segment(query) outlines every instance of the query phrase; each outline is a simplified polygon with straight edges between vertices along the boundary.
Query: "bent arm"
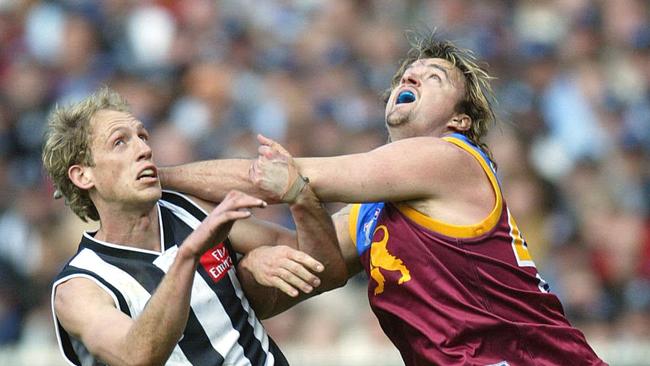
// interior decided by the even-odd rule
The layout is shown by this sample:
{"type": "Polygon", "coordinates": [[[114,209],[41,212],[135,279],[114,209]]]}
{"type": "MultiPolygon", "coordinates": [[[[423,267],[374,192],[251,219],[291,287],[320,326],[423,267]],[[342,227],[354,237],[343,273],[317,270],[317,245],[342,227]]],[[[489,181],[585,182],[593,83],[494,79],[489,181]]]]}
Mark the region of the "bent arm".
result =
{"type": "Polygon", "coordinates": [[[343,255],[337,239],[337,233],[330,215],[324,208],[308,184],[294,203],[289,206],[296,225],[296,237],[297,249],[309,254],[318,260],[324,265],[325,269],[321,277],[323,283],[320,288],[322,292],[345,285],[348,278],[348,274],[343,255]]]}
{"type": "Polygon", "coordinates": [[[54,308],[61,325],[72,335],[81,340],[89,351],[104,362],[111,365],[164,365],[180,337],[188,319],[191,285],[198,260],[186,255],[185,251],[179,250],[178,256],[140,316],[135,320],[129,317],[118,309],[109,295],[92,281],[84,278],[74,278],[59,285],[56,290],[54,301],[54,308]]]}
{"type": "MultiPolygon", "coordinates": [[[[289,247],[301,251],[288,253],[292,260],[275,266],[277,276],[281,278],[299,270],[299,263],[308,261],[299,257],[303,252],[324,265],[324,270],[319,274],[320,284],[315,291],[308,289],[301,292],[293,292],[294,296],[290,296],[281,291],[278,286],[272,288],[261,286],[255,279],[253,275],[259,263],[246,257],[241,261],[239,268],[239,277],[251,303],[260,317],[265,318],[281,312],[301,301],[315,295],[344,285],[348,278],[348,273],[343,255],[337,239],[337,233],[330,217],[312,191],[308,184],[290,207],[291,212],[296,225],[296,232],[280,228],[273,229],[269,224],[264,226],[250,227],[252,222],[248,220],[239,222],[232,232],[230,238],[236,250],[240,248],[245,252],[252,250],[259,246],[273,244],[289,247]]],[[[312,272],[318,269],[311,267],[312,272]]]]}
{"type": "Polygon", "coordinates": [[[55,293],[54,308],[62,326],[71,334],[81,340],[92,354],[108,364],[115,365],[161,365],[165,363],[183,333],[189,314],[192,285],[196,269],[201,255],[216,242],[225,240],[233,221],[250,216],[247,208],[264,206],[264,201],[234,191],[228,195],[182,243],[173,262],[157,288],[137,319],[133,319],[120,312],[115,306],[111,297],[90,280],[79,278],[72,279],[58,286],[55,293]]]}

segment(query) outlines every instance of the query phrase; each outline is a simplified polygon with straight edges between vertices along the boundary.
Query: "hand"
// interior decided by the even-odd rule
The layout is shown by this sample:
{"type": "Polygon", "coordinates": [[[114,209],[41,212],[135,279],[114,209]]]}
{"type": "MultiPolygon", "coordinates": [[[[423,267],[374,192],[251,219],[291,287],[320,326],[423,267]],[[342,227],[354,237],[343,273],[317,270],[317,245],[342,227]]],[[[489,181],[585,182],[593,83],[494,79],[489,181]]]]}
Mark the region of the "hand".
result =
{"type": "Polygon", "coordinates": [[[299,290],[305,293],[309,293],[316,287],[320,286],[320,279],[311,272],[322,272],[324,268],[322,264],[303,252],[297,250],[286,246],[261,246],[247,253],[240,261],[240,265],[248,270],[259,284],[269,287],[275,287],[292,297],[298,296],[299,290]]]}
{"type": "Polygon", "coordinates": [[[251,212],[247,209],[255,207],[266,207],[266,202],[260,199],[238,191],[230,191],[221,203],[215,207],[212,211],[203,221],[186,239],[182,246],[189,249],[195,257],[202,255],[205,251],[217,244],[225,240],[233,224],[236,220],[243,219],[251,216],[251,212]]]}
{"type": "Polygon", "coordinates": [[[304,187],[306,182],[300,175],[294,160],[290,153],[280,144],[259,134],[257,138],[260,144],[258,151],[258,159],[254,161],[249,172],[249,177],[252,183],[265,194],[270,200],[291,203],[295,200],[297,195],[304,187]]]}

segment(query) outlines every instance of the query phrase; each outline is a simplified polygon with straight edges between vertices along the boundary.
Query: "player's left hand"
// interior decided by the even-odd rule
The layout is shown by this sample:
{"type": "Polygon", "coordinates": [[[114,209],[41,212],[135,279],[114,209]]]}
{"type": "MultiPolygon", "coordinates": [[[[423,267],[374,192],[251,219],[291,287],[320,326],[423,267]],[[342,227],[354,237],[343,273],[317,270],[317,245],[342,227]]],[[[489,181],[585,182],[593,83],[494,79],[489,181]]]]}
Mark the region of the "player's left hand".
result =
{"type": "Polygon", "coordinates": [[[322,272],[324,268],[322,264],[305,253],[287,246],[261,246],[247,253],[240,261],[240,265],[250,272],[258,283],[264,286],[277,288],[288,295],[294,297],[298,296],[300,290],[305,293],[311,293],[314,288],[320,286],[320,279],[312,272],[322,272]]]}

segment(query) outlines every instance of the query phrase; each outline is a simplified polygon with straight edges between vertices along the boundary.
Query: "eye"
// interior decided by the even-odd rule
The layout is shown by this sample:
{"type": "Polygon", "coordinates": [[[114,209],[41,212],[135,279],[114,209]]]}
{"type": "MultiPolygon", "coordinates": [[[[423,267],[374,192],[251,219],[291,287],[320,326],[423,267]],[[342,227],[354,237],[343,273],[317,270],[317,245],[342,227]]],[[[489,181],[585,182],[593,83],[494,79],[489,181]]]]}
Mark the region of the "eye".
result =
{"type": "Polygon", "coordinates": [[[147,134],[140,134],[139,137],[141,139],[144,141],[148,141],[149,137],[147,134]]]}
{"type": "Polygon", "coordinates": [[[125,143],[124,139],[122,138],[118,138],[114,141],[113,146],[115,147],[119,146],[125,143]]]}
{"type": "Polygon", "coordinates": [[[428,80],[429,79],[433,78],[439,81],[441,81],[441,80],[440,76],[435,73],[432,73],[432,74],[428,76],[428,80]]]}

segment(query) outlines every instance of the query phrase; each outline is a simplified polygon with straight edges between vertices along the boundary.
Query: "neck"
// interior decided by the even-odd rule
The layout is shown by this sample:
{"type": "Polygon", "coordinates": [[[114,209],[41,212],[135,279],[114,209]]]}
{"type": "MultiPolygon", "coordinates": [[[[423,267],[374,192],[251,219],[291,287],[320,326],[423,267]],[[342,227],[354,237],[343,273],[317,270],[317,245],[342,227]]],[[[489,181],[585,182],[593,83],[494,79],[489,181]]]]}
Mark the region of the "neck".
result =
{"type": "Polygon", "coordinates": [[[404,139],[416,137],[443,137],[456,131],[443,126],[437,129],[433,129],[426,131],[421,131],[417,133],[413,133],[412,131],[407,131],[396,129],[389,129],[389,141],[392,142],[404,139]]]}
{"type": "Polygon", "coordinates": [[[147,211],[134,211],[118,210],[114,211],[108,208],[101,210],[97,207],[100,214],[100,228],[95,236],[96,239],[112,243],[149,250],[157,251],[161,251],[160,234],[160,230],[158,218],[158,210],[156,204],[152,208],[147,211]]]}

